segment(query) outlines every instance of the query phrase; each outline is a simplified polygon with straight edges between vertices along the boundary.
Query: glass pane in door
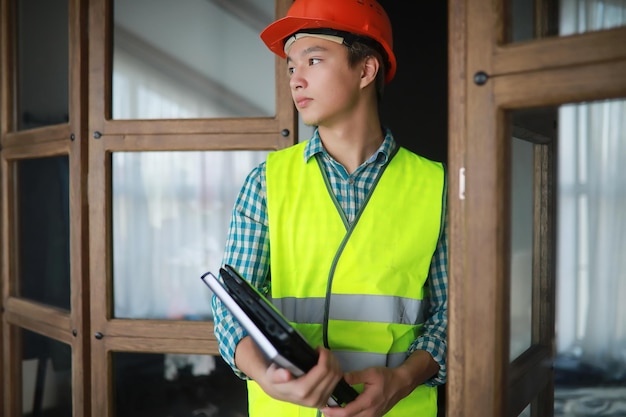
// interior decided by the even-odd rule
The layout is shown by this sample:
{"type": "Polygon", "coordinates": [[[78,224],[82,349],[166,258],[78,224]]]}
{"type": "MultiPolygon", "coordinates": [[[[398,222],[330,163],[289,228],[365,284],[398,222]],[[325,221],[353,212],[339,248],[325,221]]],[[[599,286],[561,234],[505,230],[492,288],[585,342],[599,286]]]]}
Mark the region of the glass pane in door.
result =
{"type": "Polygon", "coordinates": [[[626,26],[626,1],[622,0],[561,0],[559,7],[559,35],[564,36],[579,33],[590,32],[626,26]]]}
{"type": "Polygon", "coordinates": [[[112,114],[114,119],[212,118],[225,117],[268,117],[275,115],[275,57],[261,41],[259,34],[274,18],[274,1],[268,0],[233,1],[229,0],[114,0],[113,45],[112,114]]]}
{"type": "Polygon", "coordinates": [[[511,173],[511,246],[510,269],[510,341],[509,358],[512,362],[534,344],[549,345],[550,341],[544,340],[546,329],[552,329],[552,315],[549,305],[550,294],[541,295],[541,291],[546,291],[551,287],[547,284],[553,275],[547,272],[553,269],[550,263],[552,257],[550,249],[554,240],[552,213],[554,204],[550,192],[554,175],[553,164],[556,133],[556,108],[534,108],[532,109],[519,109],[512,112],[511,173]]]}
{"type": "Polygon", "coordinates": [[[22,329],[21,333],[23,350],[22,355],[22,408],[24,416],[72,416],[71,352],[70,346],[37,333],[22,329]]]}
{"type": "Polygon", "coordinates": [[[112,191],[114,314],[115,318],[141,318],[183,320],[211,319],[210,290],[201,283],[200,276],[207,271],[217,271],[220,266],[232,209],[236,198],[247,174],[266,157],[267,151],[207,151],[203,152],[119,152],[112,155],[112,191]]]}
{"type": "Polygon", "coordinates": [[[19,76],[17,82],[17,128],[21,130],[68,122],[69,70],[68,0],[48,0],[39,2],[29,1],[17,1],[17,40],[16,44],[17,58],[17,67],[16,72],[19,76]]]}
{"type": "Polygon", "coordinates": [[[70,311],[70,261],[69,184],[69,160],[67,155],[50,157],[18,160],[14,163],[17,179],[15,192],[17,204],[15,208],[19,249],[18,266],[18,296],[70,311]]]}
{"type": "Polygon", "coordinates": [[[247,398],[246,383],[237,377],[221,357],[208,355],[163,354],[145,353],[114,352],[112,356],[113,364],[114,402],[114,417],[171,417],[175,416],[222,417],[240,417],[247,416],[247,398]]]}
{"type": "Polygon", "coordinates": [[[566,36],[580,33],[584,33],[626,26],[626,0],[511,0],[509,5],[511,28],[511,42],[518,42],[528,41],[542,37],[559,36],[566,36]]]}
{"type": "MultiPolygon", "coordinates": [[[[538,343],[554,351],[542,364],[549,362],[554,383],[554,416],[568,416],[568,410],[585,410],[584,415],[610,415],[613,411],[626,409],[626,311],[623,301],[626,297],[626,179],[622,172],[626,159],[626,100],[619,99],[586,103],[568,104],[552,109],[513,112],[512,174],[511,241],[511,324],[510,359],[515,360],[529,347],[538,343]],[[536,257],[550,241],[543,243],[541,235],[551,224],[556,228],[556,246],[554,258],[547,266],[550,273],[537,280],[543,268],[536,257]],[[541,342],[542,326],[549,322],[550,307],[540,305],[552,297],[550,288],[555,288],[556,293],[554,338],[541,342]],[[549,164],[542,167],[543,147],[548,145],[551,135],[554,139],[556,180],[550,181],[543,172],[549,164]],[[553,222],[544,222],[537,218],[546,207],[542,201],[550,195],[555,195],[556,204],[553,222]],[[534,185],[545,181],[548,187],[534,185]]],[[[519,386],[539,383],[535,374],[535,379],[519,382],[519,386]]]]}
{"type": "Polygon", "coordinates": [[[512,144],[512,177],[511,228],[512,232],[511,241],[511,288],[510,311],[511,333],[510,360],[514,359],[530,347],[532,340],[532,300],[533,278],[533,234],[534,218],[533,213],[534,163],[533,152],[534,144],[514,136],[512,144]]]}
{"type": "MultiPolygon", "coordinates": [[[[626,178],[623,171],[626,164],[626,99],[564,105],[559,109],[558,234],[557,257],[557,316],[555,377],[557,385],[585,387],[610,384],[626,387],[626,307],[623,301],[626,297],[626,178]]],[[[621,397],[626,398],[625,388],[621,397]]],[[[623,405],[626,411],[626,400],[623,405]]]]}
{"type": "Polygon", "coordinates": [[[510,0],[511,20],[511,34],[513,42],[527,41],[535,38],[535,29],[537,25],[536,21],[535,6],[535,0],[510,0]]]}

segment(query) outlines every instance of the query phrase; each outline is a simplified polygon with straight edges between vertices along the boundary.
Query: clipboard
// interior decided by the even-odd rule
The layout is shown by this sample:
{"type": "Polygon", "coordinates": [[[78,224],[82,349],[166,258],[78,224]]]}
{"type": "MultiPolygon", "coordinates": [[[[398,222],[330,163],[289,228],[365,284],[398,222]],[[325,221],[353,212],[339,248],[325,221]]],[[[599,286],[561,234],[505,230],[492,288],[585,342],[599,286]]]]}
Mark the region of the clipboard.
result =
{"type": "MultiPolygon", "coordinates": [[[[223,283],[214,275],[210,271],[200,276],[203,281],[224,304],[246,330],[268,359],[277,365],[287,369],[296,377],[304,374],[317,364],[318,353],[295,328],[291,325],[277,308],[270,301],[245,279],[230,265],[225,265],[219,270],[223,283]]],[[[340,380],[328,402],[329,406],[343,406],[356,398],[359,393],[343,379],[340,380]]]]}

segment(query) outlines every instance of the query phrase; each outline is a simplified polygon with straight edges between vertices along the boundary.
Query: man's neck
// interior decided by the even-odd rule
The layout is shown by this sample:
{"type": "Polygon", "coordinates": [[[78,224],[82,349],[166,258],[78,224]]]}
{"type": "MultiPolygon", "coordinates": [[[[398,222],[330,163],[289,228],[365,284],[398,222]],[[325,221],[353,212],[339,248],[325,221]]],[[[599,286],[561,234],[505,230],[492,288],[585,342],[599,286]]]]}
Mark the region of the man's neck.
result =
{"type": "Polygon", "coordinates": [[[376,152],[384,140],[384,136],[380,125],[376,124],[374,128],[372,125],[365,126],[361,129],[350,128],[342,129],[325,129],[320,127],[319,132],[323,144],[325,148],[333,158],[342,164],[349,174],[353,173],[357,168],[376,152]]]}

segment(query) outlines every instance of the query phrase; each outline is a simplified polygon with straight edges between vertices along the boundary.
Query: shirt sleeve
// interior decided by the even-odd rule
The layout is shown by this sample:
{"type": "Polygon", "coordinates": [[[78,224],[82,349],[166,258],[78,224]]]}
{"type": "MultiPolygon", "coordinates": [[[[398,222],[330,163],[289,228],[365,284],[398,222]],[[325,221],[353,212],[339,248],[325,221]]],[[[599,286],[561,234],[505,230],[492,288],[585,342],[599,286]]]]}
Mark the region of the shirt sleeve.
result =
{"type": "Polygon", "coordinates": [[[444,224],[443,231],[432,259],[426,286],[427,315],[422,334],[413,342],[409,349],[409,354],[418,349],[428,351],[440,367],[438,374],[424,383],[429,386],[443,385],[446,381],[447,371],[446,363],[447,343],[447,317],[448,307],[447,298],[448,276],[447,272],[448,250],[448,222],[446,213],[444,217],[444,224]]]}
{"type": "MultiPolygon", "coordinates": [[[[269,240],[266,203],[265,174],[265,163],[261,163],[249,173],[238,195],[233,208],[223,257],[222,264],[229,264],[257,288],[266,293],[263,288],[266,284],[266,277],[269,270],[269,240]]],[[[238,377],[242,379],[249,379],[246,375],[237,368],[234,360],[235,348],[242,338],[247,335],[246,331],[214,294],[211,303],[214,320],[214,333],[217,339],[220,354],[238,377]]]]}

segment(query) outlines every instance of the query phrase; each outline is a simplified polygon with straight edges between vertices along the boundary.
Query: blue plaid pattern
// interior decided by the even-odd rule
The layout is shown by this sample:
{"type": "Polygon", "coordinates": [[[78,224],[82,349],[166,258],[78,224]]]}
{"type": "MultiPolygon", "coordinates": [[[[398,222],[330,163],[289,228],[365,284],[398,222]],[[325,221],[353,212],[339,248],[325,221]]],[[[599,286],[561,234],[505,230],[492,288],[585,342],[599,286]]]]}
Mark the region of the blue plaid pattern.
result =
{"type": "MultiPolygon", "coordinates": [[[[222,264],[230,264],[265,294],[269,293],[269,284],[266,280],[269,269],[269,237],[266,196],[266,180],[265,161],[249,173],[236,200],[233,210],[222,264]]],[[[305,147],[304,156],[306,161],[317,154],[321,154],[324,168],[327,173],[331,187],[348,220],[352,221],[380,171],[398,146],[389,129],[387,129],[384,141],[376,153],[351,174],[328,154],[323,147],[317,129],[305,147]]],[[[409,349],[409,353],[419,349],[428,351],[440,366],[440,373],[426,383],[432,386],[444,383],[446,378],[447,322],[447,261],[448,243],[446,214],[444,224],[444,232],[438,244],[431,263],[427,292],[429,305],[427,319],[423,328],[423,334],[416,339],[409,349]]],[[[243,379],[248,378],[235,366],[234,357],[236,345],[247,333],[228,311],[215,295],[212,299],[212,308],[215,324],[215,334],[218,341],[220,353],[238,376],[243,379]]]]}

